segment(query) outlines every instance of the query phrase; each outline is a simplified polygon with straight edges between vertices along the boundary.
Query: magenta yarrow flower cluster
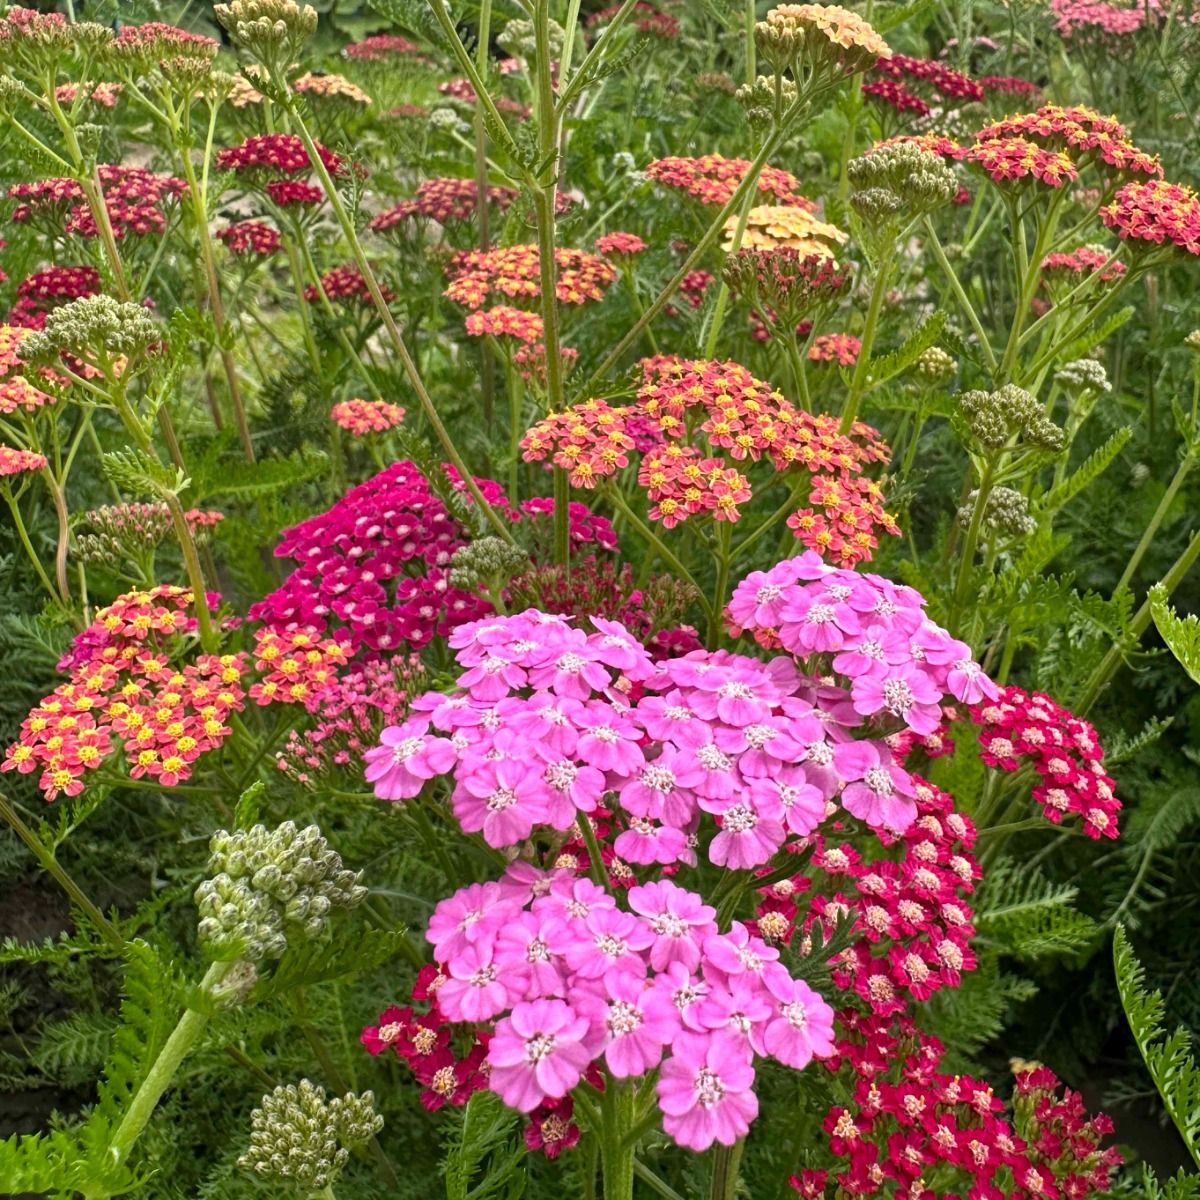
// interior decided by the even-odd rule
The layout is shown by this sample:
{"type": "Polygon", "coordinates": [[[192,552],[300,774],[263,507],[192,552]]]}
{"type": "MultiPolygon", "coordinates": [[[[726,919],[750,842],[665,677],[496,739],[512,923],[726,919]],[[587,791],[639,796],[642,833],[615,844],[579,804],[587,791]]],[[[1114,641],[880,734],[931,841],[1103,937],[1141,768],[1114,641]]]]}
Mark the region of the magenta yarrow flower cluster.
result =
{"type": "MultiPolygon", "coordinates": [[[[455,551],[468,543],[469,534],[414,463],[400,460],[354,488],[329,508],[284,531],[274,554],[298,562],[282,586],[251,607],[249,616],[276,628],[345,626],[355,650],[367,653],[390,652],[406,646],[417,650],[459,625],[492,611],[491,602],[481,596],[449,585],[450,563],[455,551]]],[[[492,480],[476,479],[485,499],[509,521],[549,525],[554,501],[535,497],[514,509],[500,486],[492,480]]],[[[569,514],[572,544],[615,548],[617,538],[609,520],[573,503],[569,514]]],[[[471,503],[456,470],[445,467],[449,487],[471,503]]]]}
{"type": "Polygon", "coordinates": [[[635,886],[626,893],[627,909],[599,885],[565,870],[544,873],[524,863],[512,865],[501,880],[463,888],[436,907],[427,934],[447,977],[437,991],[437,1008],[453,1022],[496,1022],[487,1044],[488,1086],[512,1107],[527,1114],[566,1096],[599,1064],[615,1079],[639,1078],[658,1068],[656,1091],[666,1133],[681,1145],[700,1152],[716,1142],[729,1145],[746,1133],[759,1108],[753,1088],[756,1059],[768,1057],[798,1070],[832,1051],[833,1010],[808,984],[791,976],[776,950],[736,921],[724,934],[718,930],[715,910],[694,893],[666,880],[635,886]]]}

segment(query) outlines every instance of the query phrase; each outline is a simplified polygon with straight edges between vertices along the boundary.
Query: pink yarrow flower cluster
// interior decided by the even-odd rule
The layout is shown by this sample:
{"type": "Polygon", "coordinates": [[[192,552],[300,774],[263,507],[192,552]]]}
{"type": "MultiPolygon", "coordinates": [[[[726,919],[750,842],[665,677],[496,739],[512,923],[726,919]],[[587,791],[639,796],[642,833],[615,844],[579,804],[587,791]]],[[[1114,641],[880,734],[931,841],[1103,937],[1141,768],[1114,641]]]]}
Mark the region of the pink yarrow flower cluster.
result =
{"type": "Polygon", "coordinates": [[[592,616],[593,633],[537,610],[463,624],[448,638],[460,665],[459,694],[420,696],[409,721],[383,733],[380,746],[367,753],[367,778],[380,798],[400,801],[417,795],[429,778],[453,772],[451,806],[461,826],[496,847],[516,846],[541,825],[564,831],[604,803],[614,807],[624,827],[613,844],[623,861],[640,865],[695,864],[700,843],[712,863],[740,870],[768,863],[788,839],[812,834],[834,800],[871,827],[903,831],[916,817],[915,784],[879,733],[938,726],[944,696],[970,701],[995,692],[963,646],[925,617],[919,595],[880,579],[825,567],[813,552],[739,585],[732,607],[743,627],[763,618],[753,608],[765,606],[772,631],[796,657],[781,655],[766,662],[730,652],[701,650],[656,662],[622,624],[592,616]],[[839,688],[801,670],[796,660],[810,669],[840,673],[852,686],[839,688]],[[702,813],[715,817],[716,832],[701,829],[702,813]]]}
{"type": "Polygon", "coordinates": [[[777,951],[738,922],[720,933],[713,909],[696,894],[665,880],[632,887],[625,895],[626,908],[599,885],[563,870],[544,873],[526,864],[514,864],[500,880],[463,888],[437,906],[426,932],[446,979],[437,990],[437,1010],[452,1022],[487,1026],[487,1085],[511,1107],[529,1114],[565,1098],[602,1064],[615,1079],[641,1078],[657,1068],[656,1094],[665,1132],[681,1145],[700,1152],[715,1143],[729,1145],[746,1134],[759,1109],[754,1087],[756,1059],[769,1058],[799,1070],[832,1051],[832,1008],[804,982],[790,976],[777,951]]]}

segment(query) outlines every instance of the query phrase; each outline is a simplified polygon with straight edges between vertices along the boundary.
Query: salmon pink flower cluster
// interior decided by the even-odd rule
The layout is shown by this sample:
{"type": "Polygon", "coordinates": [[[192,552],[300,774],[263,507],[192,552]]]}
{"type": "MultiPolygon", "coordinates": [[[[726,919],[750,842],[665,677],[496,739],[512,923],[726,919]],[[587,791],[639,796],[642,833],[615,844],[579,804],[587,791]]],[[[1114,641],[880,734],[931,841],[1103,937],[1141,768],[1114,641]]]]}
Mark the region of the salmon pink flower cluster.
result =
{"type": "Polygon", "coordinates": [[[630,258],[642,253],[647,249],[647,244],[642,238],[634,234],[622,232],[613,232],[597,238],[595,244],[597,252],[609,257],[630,258]]]}
{"type": "Polygon", "coordinates": [[[465,320],[466,332],[472,336],[511,337],[528,345],[540,344],[544,336],[544,325],[542,317],[537,313],[516,308],[510,305],[496,305],[489,309],[470,313],[465,320]]]}
{"type": "Polygon", "coordinates": [[[1093,839],[1118,837],[1118,814],[1123,806],[1115,794],[1115,782],[1103,768],[1104,751],[1093,726],[1039,692],[1030,693],[1010,685],[972,708],[971,717],[980,728],[980,756],[987,765],[1009,772],[1030,766],[1040,781],[1031,791],[1046,818],[1057,825],[1069,816],[1081,818],[1083,832],[1093,839]]]}
{"type": "Polygon", "coordinates": [[[1200,256],[1200,197],[1190,188],[1159,180],[1146,183],[1130,183],[1118,190],[1112,202],[1101,209],[1100,215],[1105,225],[1114,230],[1121,239],[1140,249],[1159,246],[1175,247],[1190,255],[1200,256]]]}
{"type": "Polygon", "coordinates": [[[734,522],[753,493],[748,475],[737,465],[770,462],[777,472],[799,467],[810,474],[810,504],[822,510],[811,523],[812,509],[800,509],[791,528],[807,547],[824,550],[848,564],[868,558],[877,543],[876,532],[899,533],[893,518],[884,510],[879,486],[864,473],[871,464],[886,461],[888,451],[872,428],[858,422],[847,436],[840,433],[836,419],[799,410],[737,363],[658,357],[642,362],[643,382],[635,403],[614,407],[601,400],[588,401],[561,414],[551,415],[528,431],[521,444],[527,461],[548,461],[569,471],[572,485],[589,488],[629,465],[631,452],[642,454],[637,477],[651,502],[650,517],[668,528],[701,515],[734,522]]]}
{"type": "MultiPolygon", "coordinates": [[[[452,258],[447,268],[451,281],[445,292],[446,297],[472,310],[480,309],[492,294],[498,294],[512,300],[536,300],[540,295],[540,269],[538,248],[534,245],[515,245],[482,251],[476,250],[460,252],[452,258]]],[[[616,277],[616,270],[605,259],[582,250],[557,248],[554,256],[557,269],[556,296],[561,303],[576,305],[602,300],[606,290],[616,277]]]]}
{"type": "MultiPolygon", "coordinates": [[[[718,154],[710,154],[698,158],[673,156],[652,161],[645,169],[647,177],[664,186],[677,190],[706,205],[723,206],[732,198],[750,170],[751,164],[748,160],[726,158],[718,154]]],[[[767,165],[758,176],[757,189],[782,204],[816,207],[799,193],[800,181],[789,172],[767,165]]]]}
{"type": "Polygon", "coordinates": [[[370,434],[385,432],[401,424],[405,416],[405,409],[401,406],[378,400],[371,401],[359,398],[353,398],[334,405],[330,411],[330,416],[334,423],[355,437],[364,437],[370,434]]]}
{"type": "Polygon", "coordinates": [[[10,477],[41,470],[47,467],[48,461],[45,456],[37,452],[15,448],[0,444],[0,477],[10,477]]]}

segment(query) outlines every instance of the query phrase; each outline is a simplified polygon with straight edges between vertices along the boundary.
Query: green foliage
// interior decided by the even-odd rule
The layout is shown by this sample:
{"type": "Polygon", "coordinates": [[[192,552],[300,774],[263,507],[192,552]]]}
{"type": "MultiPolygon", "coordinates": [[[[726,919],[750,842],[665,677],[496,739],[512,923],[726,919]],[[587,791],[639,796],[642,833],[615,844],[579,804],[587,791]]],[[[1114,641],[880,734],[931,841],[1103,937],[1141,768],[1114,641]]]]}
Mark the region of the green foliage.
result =
{"type": "Polygon", "coordinates": [[[1115,432],[1065,479],[1053,487],[1036,502],[1037,514],[1043,518],[1054,515],[1083,491],[1106,471],[1129,441],[1133,432],[1131,427],[1123,426],[1115,432]]]}
{"type": "Polygon", "coordinates": [[[1155,626],[1170,650],[1194,682],[1200,685],[1200,618],[1192,613],[1180,619],[1168,602],[1168,594],[1162,584],[1156,584],[1149,592],[1151,613],[1155,626]]]}
{"type": "Polygon", "coordinates": [[[1072,907],[1079,891],[1074,885],[1057,883],[1013,860],[1001,860],[987,871],[979,895],[975,921],[981,940],[1021,960],[1034,960],[1049,956],[1076,953],[1087,949],[1098,935],[1099,928],[1094,920],[1072,907]]]}
{"type": "Polygon", "coordinates": [[[944,330],[947,314],[945,309],[940,309],[923,320],[896,350],[872,359],[870,373],[870,387],[878,387],[899,375],[915,363],[922,353],[936,343],[944,330]]]}
{"type": "Polygon", "coordinates": [[[516,1200],[525,1192],[527,1153],[518,1131],[519,1117],[492,1092],[480,1091],[471,1096],[454,1131],[448,1140],[444,1169],[447,1200],[516,1200]]]}
{"type": "Polygon", "coordinates": [[[1124,929],[1120,925],[1114,930],[1113,963],[1122,1005],[1136,1044],[1169,1116],[1179,1133],[1196,1166],[1200,1169],[1200,1070],[1195,1062],[1191,1032],[1182,1026],[1169,1033],[1164,1026],[1164,1006],[1161,992],[1146,989],[1143,967],[1134,954],[1124,929]]]}
{"type": "Polygon", "coordinates": [[[288,948],[270,975],[256,986],[254,994],[257,999],[271,999],[298,987],[346,978],[372,970],[396,957],[406,945],[408,936],[405,930],[369,930],[353,938],[337,938],[326,944],[302,943],[288,948]]]}

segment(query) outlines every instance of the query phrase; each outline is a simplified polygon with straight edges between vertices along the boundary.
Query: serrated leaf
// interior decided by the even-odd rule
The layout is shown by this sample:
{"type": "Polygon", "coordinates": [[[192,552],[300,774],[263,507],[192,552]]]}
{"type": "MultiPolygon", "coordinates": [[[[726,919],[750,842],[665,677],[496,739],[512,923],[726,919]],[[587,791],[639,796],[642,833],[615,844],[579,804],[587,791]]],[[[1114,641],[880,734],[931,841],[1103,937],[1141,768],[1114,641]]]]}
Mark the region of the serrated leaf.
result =
{"type": "Polygon", "coordinates": [[[1122,427],[1115,432],[1069,476],[1038,500],[1035,505],[1037,516],[1048,516],[1057,512],[1099,477],[1110,466],[1132,435],[1132,427],[1122,427]]]}
{"type": "Polygon", "coordinates": [[[1097,325],[1092,327],[1071,342],[1058,348],[1055,358],[1060,362],[1070,362],[1087,356],[1093,349],[1126,323],[1133,315],[1135,311],[1134,306],[1127,306],[1097,325]]]}
{"type": "Polygon", "coordinates": [[[111,483],[123,492],[139,496],[160,497],[167,493],[178,493],[186,487],[187,481],[176,469],[157,461],[134,447],[127,446],[119,450],[103,453],[100,462],[101,471],[111,483]]]}
{"type": "Polygon", "coordinates": [[[1035,871],[1004,861],[989,869],[977,905],[975,919],[980,938],[1017,957],[1027,960],[1082,950],[1094,940],[1099,928],[1096,922],[1072,906],[1078,891],[1073,885],[1054,883],[1035,871]]]}
{"type": "Polygon", "coordinates": [[[1180,618],[1169,603],[1169,594],[1160,582],[1149,590],[1149,600],[1152,617],[1157,630],[1171,652],[1194,682],[1200,685],[1200,618],[1193,614],[1180,618]]]}
{"type": "Polygon", "coordinates": [[[495,1093],[484,1090],[473,1093],[464,1110],[461,1127],[449,1148],[444,1165],[447,1200],[510,1200],[523,1194],[525,1148],[515,1134],[519,1118],[495,1093]]]}
{"type": "Polygon", "coordinates": [[[308,450],[293,458],[277,458],[260,459],[252,472],[243,469],[235,472],[225,471],[194,478],[192,482],[192,503],[200,504],[215,498],[248,500],[281,492],[319,476],[328,470],[328,456],[322,451],[308,450]]]}
{"type": "Polygon", "coordinates": [[[287,949],[270,976],[259,983],[254,990],[254,998],[261,999],[275,997],[297,987],[345,978],[371,971],[401,953],[407,938],[406,930],[370,930],[361,936],[320,945],[304,944],[287,949]]]}
{"type": "Polygon", "coordinates": [[[900,374],[915,362],[925,350],[933,346],[943,331],[946,320],[946,310],[936,311],[924,319],[912,332],[898,349],[872,360],[870,364],[870,389],[878,387],[900,374]]]}
{"type": "Polygon", "coordinates": [[[259,819],[266,790],[264,785],[261,781],[257,781],[244,791],[239,798],[235,808],[235,828],[240,830],[252,827],[259,819]]]}
{"type": "Polygon", "coordinates": [[[1181,1026],[1168,1035],[1163,1024],[1165,1006],[1160,992],[1147,990],[1144,969],[1133,952],[1124,928],[1118,924],[1114,932],[1113,959],[1118,990],[1124,1011],[1136,1044],[1163,1102],[1164,1108],[1179,1132],[1196,1166],[1200,1168],[1200,1070],[1195,1063],[1190,1032],[1181,1026]]]}

